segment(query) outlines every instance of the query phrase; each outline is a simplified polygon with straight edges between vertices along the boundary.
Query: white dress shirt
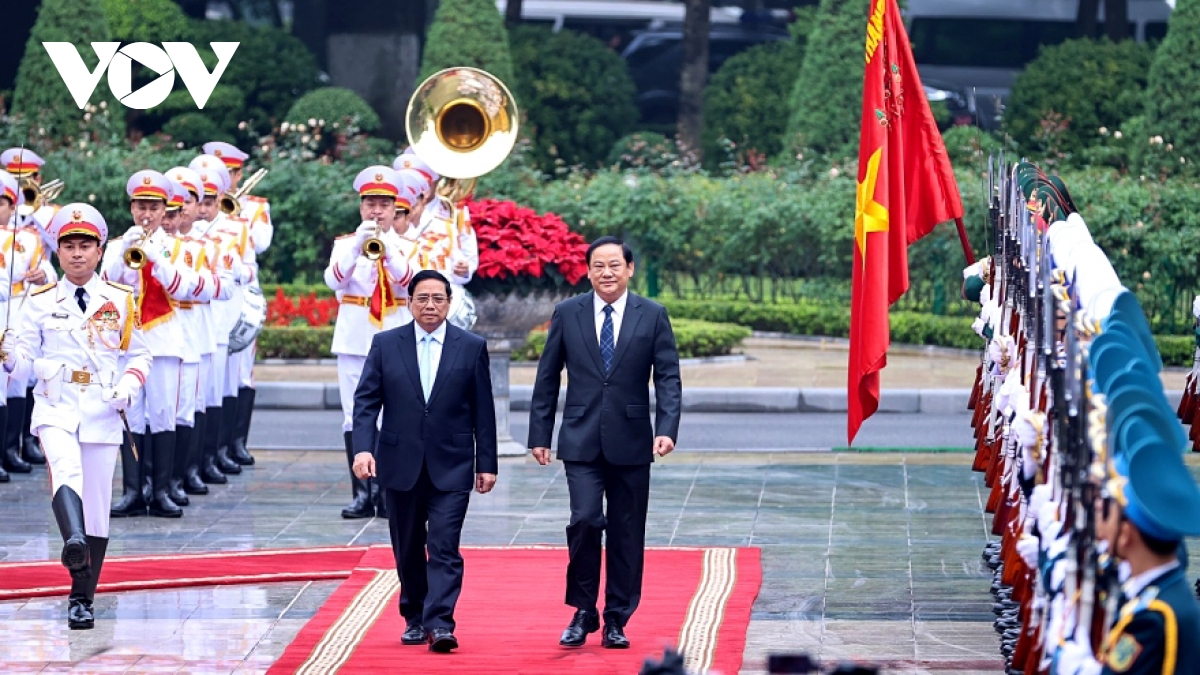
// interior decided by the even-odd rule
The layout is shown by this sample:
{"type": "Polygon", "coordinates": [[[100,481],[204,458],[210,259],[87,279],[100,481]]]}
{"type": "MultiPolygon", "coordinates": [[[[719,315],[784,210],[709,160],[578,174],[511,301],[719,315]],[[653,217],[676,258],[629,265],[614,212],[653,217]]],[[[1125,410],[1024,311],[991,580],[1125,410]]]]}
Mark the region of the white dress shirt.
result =
{"type": "MultiPolygon", "coordinates": [[[[611,303],[614,311],[612,313],[613,331],[613,345],[615,349],[620,334],[621,324],[625,310],[628,296],[628,289],[617,300],[611,303]]],[[[595,324],[598,345],[600,342],[602,329],[605,318],[604,308],[607,304],[598,294],[594,294],[594,300],[595,324]]]]}
{"type": "Polygon", "coordinates": [[[447,329],[447,324],[444,320],[432,333],[426,332],[418,322],[413,322],[417,353],[417,360],[419,368],[422,345],[421,341],[428,335],[432,335],[433,341],[429,346],[430,352],[430,366],[431,388],[436,379],[447,329]]]}

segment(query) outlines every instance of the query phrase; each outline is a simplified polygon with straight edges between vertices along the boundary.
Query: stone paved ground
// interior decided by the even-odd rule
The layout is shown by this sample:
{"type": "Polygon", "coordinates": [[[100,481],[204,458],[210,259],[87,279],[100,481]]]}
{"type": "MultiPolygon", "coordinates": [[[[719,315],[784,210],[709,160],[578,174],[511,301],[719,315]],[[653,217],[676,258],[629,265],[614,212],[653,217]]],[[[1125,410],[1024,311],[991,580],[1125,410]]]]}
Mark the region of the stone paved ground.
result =
{"type": "MultiPolygon", "coordinates": [[[[743,673],[763,674],[769,652],[807,652],[826,661],[852,657],[883,662],[889,672],[999,672],[986,575],[978,555],[986,539],[979,480],[970,473],[966,455],[846,453],[680,453],[669,457],[654,468],[648,534],[650,545],[759,546],[763,551],[764,580],[750,626],[743,673]]],[[[65,630],[62,599],[0,602],[0,672],[122,672],[263,673],[338,582],[122,593],[99,597],[97,629],[86,633],[65,630]]],[[[347,500],[344,462],[332,452],[261,451],[258,466],[190,506],[181,520],[140,518],[114,521],[113,555],[387,542],[386,522],[341,520],[337,513],[347,500]]],[[[464,544],[562,544],[567,517],[567,490],[560,463],[545,468],[518,458],[505,461],[495,493],[473,497],[464,532],[464,544]]],[[[0,561],[54,558],[60,546],[49,509],[44,469],[0,487],[0,561]]]]}

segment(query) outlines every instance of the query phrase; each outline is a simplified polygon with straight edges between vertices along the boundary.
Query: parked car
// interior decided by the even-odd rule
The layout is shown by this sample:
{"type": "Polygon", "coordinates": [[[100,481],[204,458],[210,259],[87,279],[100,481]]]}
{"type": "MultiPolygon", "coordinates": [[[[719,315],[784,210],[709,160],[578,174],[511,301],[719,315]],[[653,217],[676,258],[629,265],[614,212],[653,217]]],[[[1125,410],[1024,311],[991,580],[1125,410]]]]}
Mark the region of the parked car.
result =
{"type": "MultiPolygon", "coordinates": [[[[674,127],[679,107],[683,28],[681,24],[654,30],[638,31],[622,53],[637,88],[637,103],[641,112],[642,122],[647,128],[674,127]]],[[[715,24],[711,27],[709,49],[709,73],[714,73],[732,56],[750,47],[763,43],[791,39],[786,29],[763,25],[715,24]]]]}

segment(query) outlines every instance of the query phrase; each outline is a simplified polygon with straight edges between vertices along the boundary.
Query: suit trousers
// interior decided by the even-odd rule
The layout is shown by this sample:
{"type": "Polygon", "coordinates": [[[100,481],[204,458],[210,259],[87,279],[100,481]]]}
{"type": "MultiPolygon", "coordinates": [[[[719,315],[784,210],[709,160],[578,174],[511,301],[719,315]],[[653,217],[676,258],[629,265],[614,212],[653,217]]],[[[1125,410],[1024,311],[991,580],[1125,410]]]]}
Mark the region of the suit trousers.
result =
{"type": "Polygon", "coordinates": [[[52,494],[56,493],[59,487],[66,486],[78,494],[83,502],[85,531],[88,536],[104,538],[109,537],[109,525],[112,491],[112,482],[119,446],[114,444],[79,443],[77,432],[70,432],[57,427],[42,425],[35,430],[48,463],[52,494]]]}
{"type": "Polygon", "coordinates": [[[570,499],[570,521],[566,531],[570,559],[567,572],[566,604],[577,609],[595,610],[598,602],[601,566],[602,536],[607,529],[605,603],[603,614],[606,623],[624,627],[640,602],[644,564],[645,530],[647,516],[651,465],[617,465],[609,463],[602,457],[590,462],[564,461],[570,499]],[[602,507],[606,496],[608,504],[607,515],[602,507]]]}
{"type": "Polygon", "coordinates": [[[413,490],[403,491],[385,489],[385,505],[388,513],[390,534],[400,585],[399,612],[409,622],[419,621],[429,630],[444,628],[454,631],[455,625],[453,614],[461,590],[464,568],[459,548],[462,527],[469,502],[470,491],[448,492],[439,490],[432,484],[427,468],[423,467],[413,490]]]}

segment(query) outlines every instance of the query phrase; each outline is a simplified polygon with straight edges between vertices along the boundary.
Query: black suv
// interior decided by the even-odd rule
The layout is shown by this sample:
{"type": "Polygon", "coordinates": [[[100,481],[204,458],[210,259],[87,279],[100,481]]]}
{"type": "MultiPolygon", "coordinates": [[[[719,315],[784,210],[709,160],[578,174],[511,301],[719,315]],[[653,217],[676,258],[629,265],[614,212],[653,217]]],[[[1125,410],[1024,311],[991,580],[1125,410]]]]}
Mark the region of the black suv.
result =
{"type": "MultiPolygon", "coordinates": [[[[679,87],[682,63],[682,25],[668,25],[661,28],[637,32],[622,53],[637,88],[637,100],[643,124],[649,126],[669,126],[672,130],[676,122],[680,96],[679,87]]],[[[786,29],[765,25],[726,25],[716,24],[711,27],[709,51],[709,73],[715,73],[728,58],[750,47],[763,43],[790,39],[786,29]]]]}

